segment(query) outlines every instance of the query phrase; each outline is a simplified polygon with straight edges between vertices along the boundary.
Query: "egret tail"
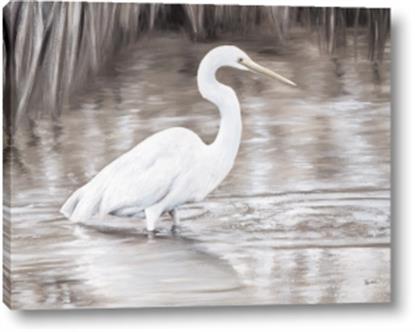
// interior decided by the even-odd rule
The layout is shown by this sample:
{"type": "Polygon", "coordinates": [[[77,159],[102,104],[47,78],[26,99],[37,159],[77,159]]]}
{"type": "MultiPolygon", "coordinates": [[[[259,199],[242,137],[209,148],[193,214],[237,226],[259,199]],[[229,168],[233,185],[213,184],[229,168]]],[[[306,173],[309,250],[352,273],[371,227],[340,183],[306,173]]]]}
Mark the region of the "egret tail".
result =
{"type": "Polygon", "coordinates": [[[64,216],[73,221],[84,221],[90,218],[98,212],[99,206],[101,199],[101,195],[96,195],[94,190],[86,190],[85,186],[77,190],[70,196],[62,207],[60,211],[64,216]]]}

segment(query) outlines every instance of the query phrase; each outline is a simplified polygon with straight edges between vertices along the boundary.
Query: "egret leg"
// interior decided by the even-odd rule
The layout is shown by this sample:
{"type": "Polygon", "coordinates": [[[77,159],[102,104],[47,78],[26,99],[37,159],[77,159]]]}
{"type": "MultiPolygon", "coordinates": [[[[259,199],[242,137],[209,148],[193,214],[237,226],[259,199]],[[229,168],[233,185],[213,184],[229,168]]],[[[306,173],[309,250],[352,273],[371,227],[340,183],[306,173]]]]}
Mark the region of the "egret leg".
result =
{"type": "Polygon", "coordinates": [[[172,230],[175,231],[179,227],[180,221],[177,209],[172,209],[174,210],[169,211],[169,213],[173,220],[172,230]]]}
{"type": "Polygon", "coordinates": [[[154,233],[156,226],[156,224],[159,218],[161,213],[160,209],[156,206],[152,206],[146,209],[145,208],[146,224],[146,228],[149,233],[154,233]]]}

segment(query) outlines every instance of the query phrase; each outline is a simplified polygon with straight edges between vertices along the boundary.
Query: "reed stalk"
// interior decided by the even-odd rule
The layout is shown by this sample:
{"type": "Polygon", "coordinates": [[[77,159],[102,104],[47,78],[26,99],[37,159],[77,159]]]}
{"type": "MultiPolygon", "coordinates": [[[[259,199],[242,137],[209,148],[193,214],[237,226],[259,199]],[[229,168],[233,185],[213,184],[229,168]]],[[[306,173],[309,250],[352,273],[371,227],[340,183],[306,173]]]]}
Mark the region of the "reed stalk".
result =
{"type": "Polygon", "coordinates": [[[56,116],[60,114],[63,105],[73,93],[83,87],[118,50],[136,41],[148,31],[173,29],[186,31],[192,40],[196,42],[214,38],[220,38],[224,33],[266,35],[282,46],[289,42],[292,28],[302,29],[306,33],[317,32],[318,42],[323,50],[329,54],[334,54],[346,46],[348,27],[353,35],[353,42],[356,50],[360,31],[366,30],[368,42],[368,58],[373,62],[382,61],[385,46],[390,34],[390,11],[385,9],[282,7],[213,5],[201,5],[187,4],[179,5],[119,3],[53,2],[16,2],[8,4],[3,10],[3,42],[4,58],[3,62],[4,84],[3,114],[6,139],[12,138],[23,119],[34,121],[37,117],[47,115],[56,116]]]}

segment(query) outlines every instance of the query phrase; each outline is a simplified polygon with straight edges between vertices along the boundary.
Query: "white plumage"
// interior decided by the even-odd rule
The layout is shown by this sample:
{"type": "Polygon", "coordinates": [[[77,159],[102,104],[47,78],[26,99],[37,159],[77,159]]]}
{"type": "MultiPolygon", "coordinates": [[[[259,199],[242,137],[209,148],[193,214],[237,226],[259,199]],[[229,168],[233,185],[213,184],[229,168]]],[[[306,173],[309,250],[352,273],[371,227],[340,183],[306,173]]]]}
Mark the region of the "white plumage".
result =
{"type": "Polygon", "coordinates": [[[200,63],[197,76],[198,87],[202,96],[217,106],[221,116],[220,128],[214,143],[207,145],[193,132],[184,128],[171,128],[152,135],[102,169],[92,180],[77,190],[70,196],[61,209],[64,215],[74,221],[84,221],[95,215],[103,216],[109,214],[121,216],[130,216],[145,213],[147,231],[154,231],[157,221],[164,212],[170,212],[176,224],[179,220],[175,209],[184,203],[202,200],[221,183],[233,166],[240,143],[242,127],[239,102],[234,91],[216,80],[215,73],[220,67],[227,66],[243,70],[253,70],[281,80],[294,86],[294,83],[271,71],[254,63],[243,51],[234,46],[220,46],[210,51],[200,63]]]}

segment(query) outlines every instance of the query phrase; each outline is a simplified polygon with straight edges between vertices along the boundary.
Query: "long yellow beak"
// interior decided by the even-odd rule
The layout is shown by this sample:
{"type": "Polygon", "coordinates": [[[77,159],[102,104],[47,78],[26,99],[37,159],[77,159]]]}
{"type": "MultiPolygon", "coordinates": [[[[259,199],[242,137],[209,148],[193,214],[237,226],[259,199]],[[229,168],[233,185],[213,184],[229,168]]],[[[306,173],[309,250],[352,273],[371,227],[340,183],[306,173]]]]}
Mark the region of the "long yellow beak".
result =
{"type": "Polygon", "coordinates": [[[239,63],[241,64],[250,70],[257,73],[263,74],[270,77],[281,81],[292,86],[297,86],[295,83],[286,78],[281,75],[276,73],[273,71],[258,64],[251,60],[252,59],[246,58],[248,59],[241,59],[239,63]]]}

